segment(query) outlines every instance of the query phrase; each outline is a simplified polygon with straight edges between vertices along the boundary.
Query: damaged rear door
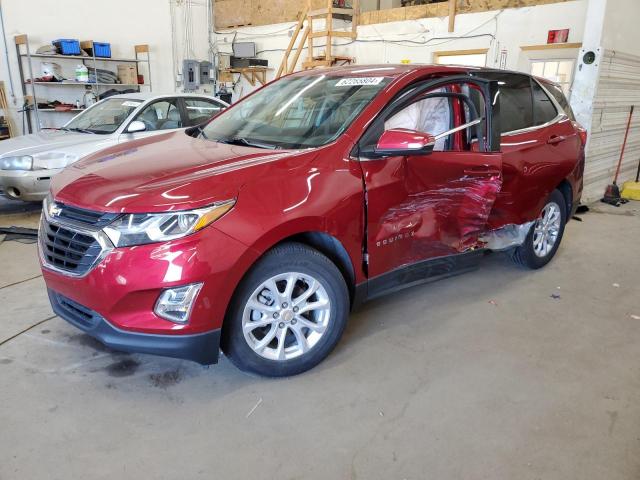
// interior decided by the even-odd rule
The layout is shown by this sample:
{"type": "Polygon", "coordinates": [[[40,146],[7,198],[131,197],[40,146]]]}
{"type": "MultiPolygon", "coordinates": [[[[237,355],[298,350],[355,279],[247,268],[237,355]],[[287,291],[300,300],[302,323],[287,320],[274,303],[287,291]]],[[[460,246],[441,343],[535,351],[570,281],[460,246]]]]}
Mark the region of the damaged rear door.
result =
{"type": "Polygon", "coordinates": [[[387,106],[361,139],[358,152],[366,190],[367,229],[365,250],[368,255],[368,276],[372,278],[407,267],[416,272],[418,267],[435,258],[449,256],[473,250],[478,244],[500,187],[502,162],[496,126],[498,111],[495,82],[464,76],[422,82],[399,95],[387,106]],[[406,130],[431,134],[433,138],[433,151],[402,152],[396,155],[393,150],[381,151],[380,140],[385,132],[394,134],[406,130]],[[468,92],[470,88],[480,92],[480,105],[475,104],[464,91],[468,92]]]}

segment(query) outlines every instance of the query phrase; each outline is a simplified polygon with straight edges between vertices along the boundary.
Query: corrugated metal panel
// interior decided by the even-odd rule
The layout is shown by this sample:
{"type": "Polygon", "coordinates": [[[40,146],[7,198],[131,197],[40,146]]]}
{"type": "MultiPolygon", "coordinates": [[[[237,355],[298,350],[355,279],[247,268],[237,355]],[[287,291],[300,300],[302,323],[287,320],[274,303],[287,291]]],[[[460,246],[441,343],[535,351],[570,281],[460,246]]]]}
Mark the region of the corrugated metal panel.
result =
{"type": "Polygon", "coordinates": [[[640,157],[640,56],[606,50],[602,59],[597,89],[593,104],[592,123],[589,142],[586,154],[585,181],[583,201],[588,202],[601,198],[607,185],[612,182],[620,154],[630,107],[635,104],[635,111],[630,130],[619,179],[619,184],[634,177],[640,157]]]}

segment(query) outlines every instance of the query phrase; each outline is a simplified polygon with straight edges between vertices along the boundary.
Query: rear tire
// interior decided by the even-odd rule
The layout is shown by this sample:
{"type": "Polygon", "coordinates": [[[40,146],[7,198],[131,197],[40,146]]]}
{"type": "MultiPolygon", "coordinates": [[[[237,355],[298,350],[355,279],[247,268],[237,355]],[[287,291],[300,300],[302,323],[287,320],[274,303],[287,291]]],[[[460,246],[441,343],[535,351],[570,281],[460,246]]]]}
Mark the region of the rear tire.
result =
{"type": "Polygon", "coordinates": [[[561,242],[566,222],[566,202],[564,197],[559,190],[554,190],[549,197],[538,218],[532,226],[522,245],[521,245],[514,250],[512,257],[515,263],[531,269],[537,269],[543,267],[554,257],[561,242]]]}
{"type": "Polygon", "coordinates": [[[301,243],[285,243],[274,248],[263,256],[241,282],[234,295],[223,329],[222,348],[226,355],[238,368],[265,376],[275,377],[296,375],[312,368],[328,356],[339,340],[344,330],[349,312],[349,298],[346,283],[338,268],[326,257],[316,250],[301,243]]]}

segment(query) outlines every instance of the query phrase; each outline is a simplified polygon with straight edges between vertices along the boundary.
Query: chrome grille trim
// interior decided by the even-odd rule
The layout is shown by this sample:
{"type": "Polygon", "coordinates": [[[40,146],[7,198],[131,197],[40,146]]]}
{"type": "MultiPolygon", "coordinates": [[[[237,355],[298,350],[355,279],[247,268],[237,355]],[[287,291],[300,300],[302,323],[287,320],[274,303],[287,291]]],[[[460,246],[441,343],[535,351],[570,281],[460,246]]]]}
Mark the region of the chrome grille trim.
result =
{"type": "MultiPolygon", "coordinates": [[[[48,201],[44,201],[38,234],[38,253],[43,267],[66,276],[77,278],[82,278],[88,274],[115,248],[107,236],[99,227],[82,226],[75,222],[49,216],[48,201]],[[51,243],[47,236],[50,232],[50,226],[61,228],[71,233],[93,238],[100,248],[98,253],[87,254],[85,253],[96,245],[86,245],[85,239],[72,239],[68,237],[63,239],[70,242],[68,247],[69,253],[79,255],[83,245],[88,247],[82,253],[82,257],[77,259],[78,265],[82,264],[82,269],[78,271],[65,269],[48,261],[47,255],[54,257],[61,254],[54,250],[50,251],[51,243]]],[[[64,257],[61,261],[65,263],[64,257]]]]}

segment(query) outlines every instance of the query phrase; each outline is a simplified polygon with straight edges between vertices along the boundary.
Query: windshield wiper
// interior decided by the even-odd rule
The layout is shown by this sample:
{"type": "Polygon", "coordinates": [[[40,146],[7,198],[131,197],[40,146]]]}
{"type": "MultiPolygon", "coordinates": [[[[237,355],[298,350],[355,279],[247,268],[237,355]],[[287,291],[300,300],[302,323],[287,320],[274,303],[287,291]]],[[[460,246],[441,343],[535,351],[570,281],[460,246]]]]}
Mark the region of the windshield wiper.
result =
{"type": "Polygon", "coordinates": [[[67,131],[71,131],[83,133],[87,133],[96,134],[97,132],[88,129],[84,129],[75,127],[62,127],[58,129],[60,130],[67,131]]]}
{"type": "Polygon", "coordinates": [[[222,143],[236,145],[240,145],[258,148],[269,149],[277,149],[281,148],[275,145],[266,143],[258,142],[244,138],[239,137],[237,138],[227,138],[229,139],[222,138],[217,140],[217,142],[222,143]]]}

